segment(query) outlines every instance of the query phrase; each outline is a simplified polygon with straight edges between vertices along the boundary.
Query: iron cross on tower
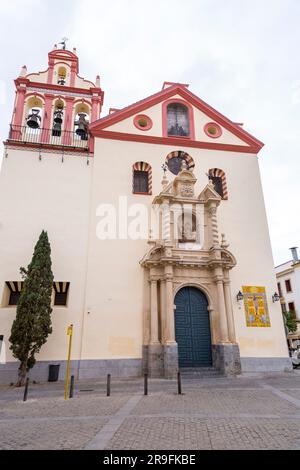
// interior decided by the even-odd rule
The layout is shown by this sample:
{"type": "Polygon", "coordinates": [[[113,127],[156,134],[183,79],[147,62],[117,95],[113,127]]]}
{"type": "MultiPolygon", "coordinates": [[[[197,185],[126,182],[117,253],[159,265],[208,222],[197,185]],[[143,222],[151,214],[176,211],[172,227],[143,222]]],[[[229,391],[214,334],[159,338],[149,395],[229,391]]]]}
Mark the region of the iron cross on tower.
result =
{"type": "Polygon", "coordinates": [[[65,50],[66,48],[66,43],[68,40],[68,38],[67,37],[63,37],[62,40],[63,41],[58,44],[62,45],[62,49],[65,50]]]}

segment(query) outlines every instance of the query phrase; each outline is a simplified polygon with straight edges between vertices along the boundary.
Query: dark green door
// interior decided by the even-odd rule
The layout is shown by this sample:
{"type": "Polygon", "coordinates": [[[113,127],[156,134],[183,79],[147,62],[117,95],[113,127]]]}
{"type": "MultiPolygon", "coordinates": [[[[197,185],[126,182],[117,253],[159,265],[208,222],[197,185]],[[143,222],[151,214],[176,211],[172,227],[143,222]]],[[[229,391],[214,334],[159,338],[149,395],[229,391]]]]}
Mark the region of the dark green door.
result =
{"type": "Polygon", "coordinates": [[[175,303],[176,307],[175,314],[175,334],[178,345],[179,363],[179,367],[210,367],[212,364],[211,340],[210,324],[207,297],[200,291],[193,287],[183,287],[177,294],[175,298],[175,303]]]}

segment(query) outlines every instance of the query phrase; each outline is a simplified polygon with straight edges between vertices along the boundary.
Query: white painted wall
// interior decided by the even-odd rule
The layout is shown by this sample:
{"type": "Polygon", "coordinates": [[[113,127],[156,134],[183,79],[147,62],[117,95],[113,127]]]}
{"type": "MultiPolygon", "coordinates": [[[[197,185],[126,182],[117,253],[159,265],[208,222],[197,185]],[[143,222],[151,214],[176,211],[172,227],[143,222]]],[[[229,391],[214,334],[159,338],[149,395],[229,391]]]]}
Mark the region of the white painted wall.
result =
{"type": "MultiPolygon", "coordinates": [[[[39,161],[37,152],[10,149],[3,165],[0,180],[0,288],[2,292],[6,280],[19,280],[19,267],[30,263],[34,245],[42,229],[48,230],[52,249],[53,269],[56,281],[67,281],[71,283],[68,308],[54,308],[53,317],[54,331],[39,355],[40,360],[66,359],[67,347],[66,326],[74,323],[73,359],[137,358],[142,356],[142,318],[143,270],[138,263],[149,248],[145,240],[112,240],[100,241],[96,236],[97,219],[96,210],[100,203],[110,203],[118,207],[119,196],[128,196],[128,204],[143,203],[150,207],[154,196],[160,192],[162,175],[161,166],[170,152],[181,150],[190,154],[195,161],[196,193],[200,193],[207,183],[207,170],[216,167],[226,172],[229,200],[222,202],[219,211],[219,232],[225,234],[238,264],[231,274],[234,317],[242,357],[287,357],[287,351],[281,312],[279,303],[272,304],[272,296],[276,289],[276,282],[258,166],[257,157],[246,153],[218,151],[102,139],[96,138],[94,162],[87,166],[85,158],[77,156],[65,156],[65,162],[61,163],[61,155],[47,154],[39,161]],[[271,324],[271,328],[247,328],[243,305],[236,302],[235,298],[242,285],[257,285],[266,287],[271,324]],[[132,165],[139,161],[145,161],[153,167],[153,196],[132,195],[132,165]]],[[[8,337],[15,312],[14,308],[0,308],[0,333],[8,337]]],[[[169,178],[175,177],[169,173],[169,178]]]]}
{"type": "MultiPolygon", "coordinates": [[[[138,263],[148,248],[145,241],[99,241],[96,237],[96,209],[100,202],[116,204],[120,195],[129,195],[129,203],[141,202],[150,206],[154,197],[132,195],[132,165],[138,161],[145,161],[153,167],[153,196],[161,191],[162,166],[168,153],[178,149],[171,146],[96,139],[92,197],[92,211],[89,256],[87,301],[86,310],[92,313],[86,315],[84,343],[84,357],[100,354],[109,357],[117,352],[112,353],[111,345],[117,342],[117,338],[128,347],[129,358],[141,353],[142,319],[142,271],[138,263]],[[103,333],[104,342],[100,341],[96,326],[98,322],[98,331],[103,333]]],[[[230,200],[222,202],[219,211],[219,225],[220,233],[225,233],[230,245],[230,249],[237,259],[238,265],[232,272],[232,291],[234,314],[238,340],[242,357],[285,357],[287,352],[280,305],[272,303],[272,296],[276,289],[276,281],[259,173],[257,158],[253,155],[230,152],[183,148],[179,149],[191,154],[195,162],[196,190],[199,194],[207,183],[206,171],[216,166],[226,172],[230,200]],[[257,285],[266,287],[271,324],[271,328],[250,328],[246,326],[244,307],[236,302],[235,298],[242,285],[257,285]]]]}
{"type": "MultiPolygon", "coordinates": [[[[70,286],[68,307],[54,308],[52,316],[53,332],[48,341],[43,347],[38,360],[54,360],[67,358],[67,342],[66,329],[68,324],[74,323],[74,339],[73,354],[74,360],[80,356],[81,340],[81,328],[84,300],[88,229],[90,184],[93,165],[93,160],[88,167],[84,157],[65,155],[63,164],[60,155],[42,153],[42,160],[39,161],[38,152],[19,150],[8,150],[8,158],[4,158],[0,178],[0,299],[2,299],[5,281],[15,281],[21,279],[19,271],[20,266],[27,266],[31,260],[34,247],[42,230],[47,229],[52,250],[53,272],[56,281],[70,281],[70,286]]],[[[8,340],[16,309],[11,308],[0,308],[0,332],[8,340]]],[[[8,347],[7,361],[13,360],[8,347]]]]}

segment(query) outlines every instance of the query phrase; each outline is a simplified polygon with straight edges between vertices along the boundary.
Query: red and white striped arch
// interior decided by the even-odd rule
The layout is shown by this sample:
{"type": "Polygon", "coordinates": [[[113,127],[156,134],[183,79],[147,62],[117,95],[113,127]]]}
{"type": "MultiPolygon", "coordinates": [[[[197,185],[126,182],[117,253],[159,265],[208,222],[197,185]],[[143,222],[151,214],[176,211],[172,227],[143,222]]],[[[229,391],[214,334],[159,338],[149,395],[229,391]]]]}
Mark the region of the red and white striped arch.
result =
{"type": "Polygon", "coordinates": [[[220,177],[222,182],[223,196],[222,200],[228,200],[228,191],[226,177],[225,173],[222,169],[214,168],[209,170],[209,176],[216,177],[220,177]]]}
{"type": "Polygon", "coordinates": [[[185,152],[178,150],[180,151],[174,151],[167,155],[166,160],[166,164],[168,164],[168,161],[173,158],[175,157],[179,157],[183,158],[186,162],[189,170],[193,170],[195,166],[194,160],[193,159],[190,155],[185,152]]]}
{"type": "Polygon", "coordinates": [[[146,194],[152,195],[152,169],[151,165],[145,162],[135,162],[133,166],[133,193],[134,191],[134,171],[143,171],[148,172],[148,193],[146,194]]]}

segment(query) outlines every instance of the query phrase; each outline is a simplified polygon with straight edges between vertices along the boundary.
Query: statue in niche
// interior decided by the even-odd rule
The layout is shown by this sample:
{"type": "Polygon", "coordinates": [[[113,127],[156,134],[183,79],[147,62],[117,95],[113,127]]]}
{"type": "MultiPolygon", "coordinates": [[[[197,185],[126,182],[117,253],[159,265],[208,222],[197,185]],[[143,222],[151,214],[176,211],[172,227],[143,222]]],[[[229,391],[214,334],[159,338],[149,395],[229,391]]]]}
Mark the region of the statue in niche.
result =
{"type": "Polygon", "coordinates": [[[179,227],[179,241],[182,243],[191,242],[195,242],[196,240],[196,224],[194,218],[192,220],[188,220],[184,221],[181,217],[181,219],[178,229],[179,227]]]}

